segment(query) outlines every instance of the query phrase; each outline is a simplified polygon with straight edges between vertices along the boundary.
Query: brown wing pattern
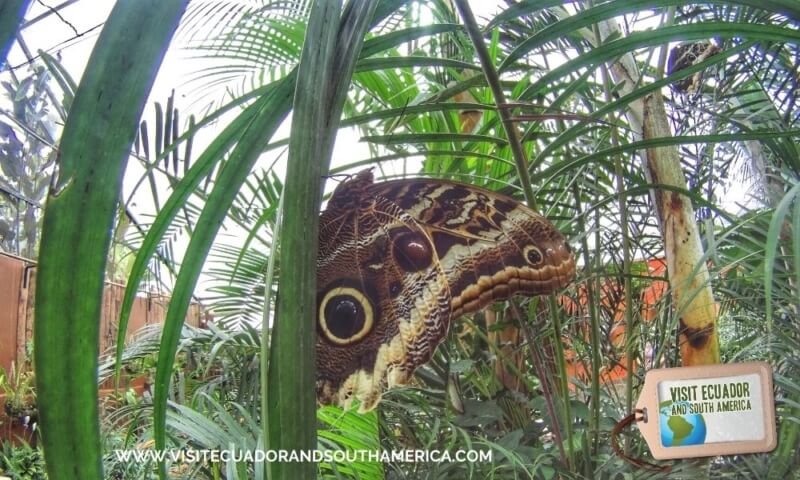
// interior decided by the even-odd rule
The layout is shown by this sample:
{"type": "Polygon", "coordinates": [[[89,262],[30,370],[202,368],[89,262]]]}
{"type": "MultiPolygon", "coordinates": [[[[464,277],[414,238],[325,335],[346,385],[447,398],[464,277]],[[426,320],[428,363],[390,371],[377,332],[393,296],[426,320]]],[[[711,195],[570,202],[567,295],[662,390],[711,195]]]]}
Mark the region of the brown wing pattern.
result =
{"type": "Polygon", "coordinates": [[[358,174],[338,187],[321,217],[318,274],[317,398],[323,404],[334,403],[348,406],[353,399],[361,400],[361,410],[373,409],[384,389],[407,382],[416,367],[428,361],[447,331],[450,320],[516,294],[535,295],[549,293],[570,283],[575,275],[575,260],[562,235],[546,219],[510,198],[478,187],[448,181],[417,179],[373,183],[370,170],[358,174]]]}
{"type": "Polygon", "coordinates": [[[317,357],[317,395],[320,403],[334,403],[347,406],[355,399],[360,400],[362,411],[373,408],[385,388],[406,383],[415,367],[428,360],[440,335],[431,332],[446,331],[450,310],[446,279],[424,229],[395,203],[372,195],[366,189],[371,183],[371,175],[361,174],[338,187],[321,218],[317,281],[318,332],[316,345],[317,357]]]}

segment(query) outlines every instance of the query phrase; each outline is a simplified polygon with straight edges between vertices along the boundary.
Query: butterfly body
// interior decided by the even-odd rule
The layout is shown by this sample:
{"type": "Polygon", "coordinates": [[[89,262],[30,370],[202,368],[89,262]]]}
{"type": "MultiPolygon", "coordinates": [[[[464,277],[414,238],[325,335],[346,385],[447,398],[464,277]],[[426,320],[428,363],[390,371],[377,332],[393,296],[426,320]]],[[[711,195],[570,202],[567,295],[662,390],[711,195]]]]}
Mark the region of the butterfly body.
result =
{"type": "Polygon", "coordinates": [[[428,361],[446,334],[452,320],[515,294],[536,295],[549,293],[568,284],[575,276],[575,260],[563,236],[543,217],[510,198],[482,188],[444,180],[410,179],[373,183],[371,171],[364,171],[338,186],[320,218],[317,288],[317,399],[324,404],[334,403],[347,406],[357,398],[363,411],[374,407],[384,389],[406,383],[416,367],[428,361]]]}

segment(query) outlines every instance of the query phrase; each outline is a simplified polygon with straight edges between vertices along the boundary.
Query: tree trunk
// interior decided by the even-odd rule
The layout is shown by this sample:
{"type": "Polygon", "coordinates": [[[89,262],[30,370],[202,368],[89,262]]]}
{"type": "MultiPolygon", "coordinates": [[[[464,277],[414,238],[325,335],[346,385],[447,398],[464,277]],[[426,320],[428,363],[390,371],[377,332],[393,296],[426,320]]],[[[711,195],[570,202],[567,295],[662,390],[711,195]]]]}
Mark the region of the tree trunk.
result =
{"type": "MultiPolygon", "coordinates": [[[[684,366],[714,363],[719,363],[719,345],[716,321],[715,304],[709,281],[709,273],[704,261],[704,255],[692,205],[688,198],[676,192],[657,189],[655,193],[655,202],[664,244],[674,305],[679,317],[679,337],[682,361],[684,366]]],[[[652,183],[674,186],[685,190],[688,186],[680,164],[680,157],[675,146],[648,148],[645,158],[645,170],[652,183]]],[[[643,139],[651,139],[671,136],[663,99],[659,93],[653,93],[644,99],[643,139]]]]}
{"type": "MultiPolygon", "coordinates": [[[[704,254],[696,224],[694,209],[686,197],[675,192],[659,190],[653,190],[652,195],[663,239],[670,283],[672,288],[674,305],[679,317],[679,335],[682,363],[686,366],[719,362],[719,346],[714,298],[709,281],[708,269],[702,261],[704,254]]],[[[646,139],[671,136],[663,98],[658,92],[628,104],[627,119],[636,136],[646,139]]],[[[687,190],[687,182],[681,167],[677,148],[672,146],[647,149],[644,168],[646,177],[652,183],[668,185],[687,190]]],[[[619,94],[624,95],[632,92],[639,83],[640,75],[632,55],[627,53],[608,67],[614,82],[621,86],[619,94]]],[[[616,22],[607,21],[597,24],[601,38],[605,39],[614,34],[622,34],[616,22]]]]}

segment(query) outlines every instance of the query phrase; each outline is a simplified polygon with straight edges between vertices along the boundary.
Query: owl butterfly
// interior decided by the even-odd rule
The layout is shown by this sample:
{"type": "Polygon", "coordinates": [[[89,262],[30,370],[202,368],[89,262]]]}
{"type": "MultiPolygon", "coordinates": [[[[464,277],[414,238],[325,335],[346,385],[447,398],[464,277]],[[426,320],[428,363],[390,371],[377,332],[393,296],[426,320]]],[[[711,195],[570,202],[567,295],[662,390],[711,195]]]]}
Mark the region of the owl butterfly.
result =
{"type": "Polygon", "coordinates": [[[317,400],[323,404],[338,404],[347,407],[358,398],[362,412],[374,408],[385,389],[406,383],[416,368],[429,360],[454,319],[516,294],[535,295],[547,294],[570,283],[575,275],[575,260],[562,234],[545,218],[509,197],[478,187],[444,180],[411,179],[374,183],[371,170],[363,171],[337,186],[320,220],[317,284],[317,400]]]}

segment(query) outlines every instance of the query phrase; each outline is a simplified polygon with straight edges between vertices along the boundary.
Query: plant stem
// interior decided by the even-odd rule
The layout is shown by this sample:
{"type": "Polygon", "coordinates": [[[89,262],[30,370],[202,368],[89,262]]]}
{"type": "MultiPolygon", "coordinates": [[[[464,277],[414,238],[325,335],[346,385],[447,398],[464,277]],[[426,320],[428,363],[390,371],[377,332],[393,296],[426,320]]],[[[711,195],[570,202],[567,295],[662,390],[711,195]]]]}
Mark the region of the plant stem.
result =
{"type": "Polygon", "coordinates": [[[530,208],[536,209],[536,204],[528,170],[528,163],[517,128],[507,107],[507,101],[500,80],[482,36],[481,32],[467,0],[454,0],[461,15],[466,30],[475,48],[487,82],[492,91],[500,118],[507,136],[510,148],[515,161],[516,168],[520,183],[526,202],[530,208]]]}
{"type": "MultiPolygon", "coordinates": [[[[620,227],[622,239],[623,267],[622,265],[624,305],[625,344],[624,345],[626,362],[625,367],[626,375],[625,380],[626,412],[633,412],[633,378],[634,359],[638,351],[637,346],[638,337],[635,333],[638,326],[634,324],[632,304],[633,300],[631,278],[631,243],[629,225],[629,217],[626,197],[620,193],[625,191],[625,173],[622,169],[621,155],[614,155],[614,172],[616,179],[616,189],[620,194],[618,201],[618,206],[620,214],[620,227]]],[[[602,63],[601,68],[603,90],[607,102],[613,101],[613,96],[611,92],[611,76],[606,65],[602,63]]],[[[617,128],[611,128],[611,135],[612,147],[616,148],[621,144],[617,128]]],[[[630,437],[625,437],[625,451],[628,452],[630,448],[630,437]]],[[[596,24],[594,30],[598,42],[600,42],[600,35],[596,24]]],[[[611,124],[616,125],[612,119],[611,124]]]]}
{"type": "Polygon", "coordinates": [[[571,471],[575,471],[575,459],[572,418],[570,402],[569,385],[569,381],[565,366],[565,357],[561,335],[562,326],[556,299],[555,295],[552,294],[547,297],[549,306],[550,317],[553,325],[553,343],[555,350],[555,357],[554,361],[559,379],[559,385],[561,389],[560,395],[563,403],[563,418],[565,434],[565,440],[567,444],[567,466],[571,471]]]}
{"type": "MultiPolygon", "coordinates": [[[[265,450],[269,450],[269,437],[263,433],[269,431],[268,398],[268,377],[270,342],[270,328],[269,321],[271,313],[272,289],[274,278],[276,259],[279,254],[278,250],[285,195],[281,192],[273,233],[273,240],[264,281],[265,288],[264,305],[262,320],[262,332],[260,348],[260,376],[261,410],[262,434],[265,450]]],[[[265,476],[267,480],[271,480],[271,470],[265,462],[264,464],[265,476]]]]}
{"type": "MultiPolygon", "coordinates": [[[[344,104],[358,57],[377,5],[377,0],[351,0],[342,12],[340,1],[322,0],[313,3],[298,71],[297,87],[295,91],[287,173],[284,189],[284,217],[280,239],[282,262],[275,322],[272,334],[267,385],[270,393],[265,414],[271,417],[262,429],[269,448],[284,450],[310,450],[316,447],[316,429],[315,366],[316,280],[320,200],[344,104]]],[[[315,478],[316,466],[312,463],[278,463],[269,463],[271,478],[315,478]]]]}
{"type": "MultiPolygon", "coordinates": [[[[559,418],[553,400],[554,396],[550,388],[549,378],[546,374],[543,359],[528,328],[528,323],[524,321],[524,318],[515,303],[512,300],[509,305],[513,314],[515,315],[531,354],[531,360],[541,385],[547,411],[552,423],[551,427],[556,445],[559,450],[561,462],[566,465],[567,458],[561,433],[559,418]]],[[[529,317],[535,316],[535,312],[539,305],[540,299],[536,298],[530,303],[533,316],[529,311],[529,317]]]]}
{"type": "MultiPolygon", "coordinates": [[[[667,43],[659,47],[659,59],[658,57],[656,72],[654,76],[654,80],[661,80],[664,76],[668,55],[668,50],[669,44],[667,43]]],[[[674,24],[676,9],[676,5],[670,5],[665,13],[666,18],[663,19],[661,27],[667,27],[674,24]]]]}
{"type": "MultiPolygon", "coordinates": [[[[600,356],[600,339],[601,335],[599,314],[598,310],[599,300],[597,296],[598,287],[597,276],[591,275],[586,281],[587,302],[590,320],[591,365],[592,369],[591,388],[591,402],[590,409],[591,413],[590,428],[593,437],[592,448],[592,457],[596,455],[599,448],[600,395],[599,378],[600,364],[602,360],[600,356]]],[[[575,200],[577,226],[579,232],[586,232],[587,228],[582,205],[579,184],[573,183],[573,192],[575,200]]],[[[588,267],[592,265],[587,235],[583,235],[581,244],[583,253],[584,265],[588,267]]],[[[600,244],[596,243],[595,258],[601,258],[600,244]]]]}

